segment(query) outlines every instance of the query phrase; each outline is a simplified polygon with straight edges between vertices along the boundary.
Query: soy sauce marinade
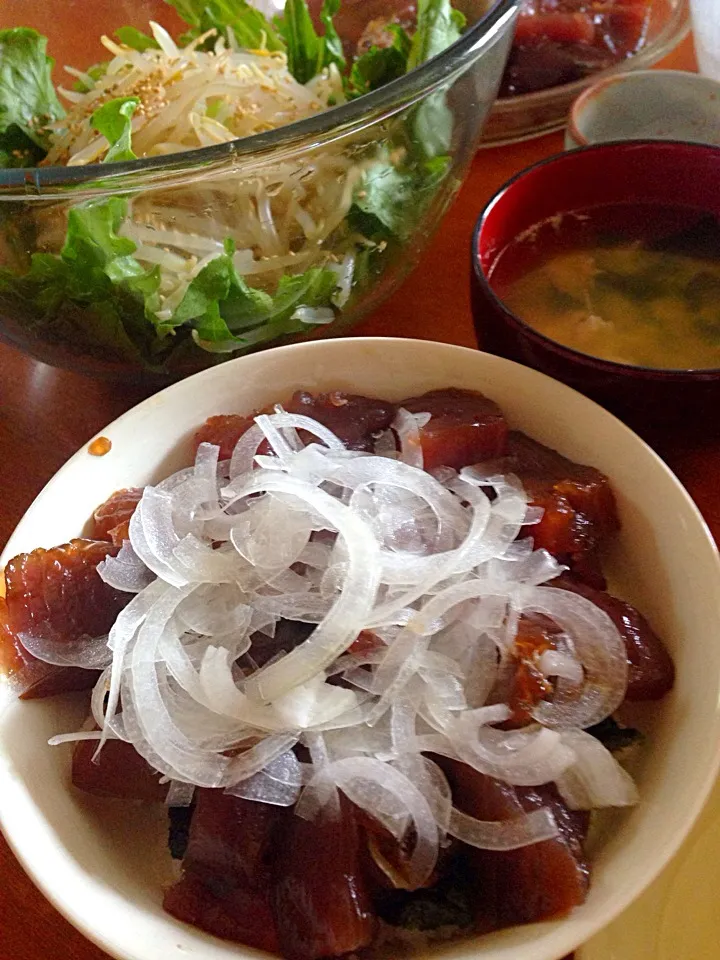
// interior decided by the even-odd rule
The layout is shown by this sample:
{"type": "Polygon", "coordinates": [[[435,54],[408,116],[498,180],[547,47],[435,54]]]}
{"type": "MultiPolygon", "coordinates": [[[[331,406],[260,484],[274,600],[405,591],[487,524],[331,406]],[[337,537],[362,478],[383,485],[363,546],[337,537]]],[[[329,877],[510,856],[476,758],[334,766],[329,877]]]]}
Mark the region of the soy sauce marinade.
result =
{"type": "Polygon", "coordinates": [[[686,206],[627,203],[580,209],[549,220],[522,234],[504,250],[492,272],[491,283],[496,293],[515,314],[547,337],[582,353],[633,366],[673,369],[720,368],[720,224],[715,216],[686,206]]]}

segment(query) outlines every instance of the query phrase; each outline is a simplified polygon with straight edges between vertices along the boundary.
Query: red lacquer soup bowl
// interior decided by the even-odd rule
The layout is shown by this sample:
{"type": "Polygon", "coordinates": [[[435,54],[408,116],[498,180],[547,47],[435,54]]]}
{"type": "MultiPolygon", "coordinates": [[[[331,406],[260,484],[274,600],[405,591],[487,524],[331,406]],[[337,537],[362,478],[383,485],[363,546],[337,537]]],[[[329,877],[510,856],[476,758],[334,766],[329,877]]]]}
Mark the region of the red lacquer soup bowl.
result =
{"type": "Polygon", "coordinates": [[[720,368],[673,369],[646,367],[601,359],[558,343],[534,329],[504,304],[497,292],[494,270],[507,246],[537,225],[574,211],[619,204],[632,204],[685,207],[720,218],[720,148],[679,142],[627,141],[590,147],[558,155],[533,166],[514,177],[490,200],[477,221],[472,244],[472,304],[476,331],[481,348],[532,366],[582,391],[644,431],[689,419],[709,430],[720,396],[720,368]]]}

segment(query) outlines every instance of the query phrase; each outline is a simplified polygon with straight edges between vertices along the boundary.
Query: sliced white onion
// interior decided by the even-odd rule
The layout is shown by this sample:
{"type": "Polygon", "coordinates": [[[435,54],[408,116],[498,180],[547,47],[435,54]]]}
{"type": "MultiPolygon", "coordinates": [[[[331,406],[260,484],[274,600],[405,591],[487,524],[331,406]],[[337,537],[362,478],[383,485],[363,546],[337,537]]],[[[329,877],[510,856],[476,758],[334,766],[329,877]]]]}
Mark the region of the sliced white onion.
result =
{"type": "Polygon", "coordinates": [[[469,845],[480,849],[500,851],[514,850],[553,838],[558,834],[557,824],[551,811],[545,807],[508,820],[498,821],[479,821],[454,808],[452,809],[448,831],[451,835],[469,845]]]}
{"type": "Polygon", "coordinates": [[[135,553],[146,567],[167,583],[180,588],[188,582],[186,577],[175,570],[173,562],[173,551],[180,541],[174,528],[172,514],[173,504],[170,494],[157,491],[155,488],[149,486],[144,489],[143,495],[134,512],[129,525],[130,542],[135,553]]]}
{"type": "MultiPolygon", "coordinates": [[[[81,731],[71,732],[64,734],[55,735],[48,740],[48,745],[55,746],[67,743],[73,743],[81,741],[100,741],[103,732],[96,730],[92,731],[81,731]]],[[[120,739],[112,734],[108,739],[120,739]]]]}
{"type": "Polygon", "coordinates": [[[309,487],[294,478],[257,471],[235,495],[237,500],[262,492],[275,492],[295,495],[328,519],[344,539],[348,553],[347,575],[340,595],[330,612],[306,641],[276,664],[261,670],[247,681],[247,694],[263,701],[272,701],[325,668],[354,641],[365,625],[373,605],[379,581],[378,546],[367,528],[350,510],[324,491],[309,487]]]}
{"type": "Polygon", "coordinates": [[[556,728],[585,728],[598,723],[613,713],[624,700],[628,679],[628,662],[624,643],[610,617],[586,598],[553,587],[541,586],[524,593],[517,606],[520,613],[540,613],[561,627],[572,643],[574,652],[584,671],[584,683],[578,684],[559,676],[552,702],[542,700],[532,711],[533,717],[546,726],[556,728]]]}
{"type": "Polygon", "coordinates": [[[193,475],[194,480],[198,490],[202,490],[206,492],[196,494],[196,499],[200,499],[204,496],[205,503],[211,503],[217,500],[218,490],[219,447],[215,445],[204,442],[199,444],[196,453],[193,475]]]}
{"type": "Polygon", "coordinates": [[[399,408],[391,427],[397,434],[400,446],[400,459],[409,466],[422,470],[424,464],[419,425],[414,415],[403,408],[399,408]]]}
{"type": "Polygon", "coordinates": [[[47,663],[59,666],[70,666],[93,670],[106,668],[111,659],[111,653],[108,648],[106,636],[94,637],[86,637],[71,641],[55,641],[32,632],[22,631],[17,635],[24,648],[33,656],[47,663]]]}
{"type": "Polygon", "coordinates": [[[166,797],[165,802],[168,807],[189,807],[192,803],[196,789],[195,785],[175,780],[171,780],[166,797]]]}
{"type": "Polygon", "coordinates": [[[255,423],[240,437],[232,453],[229,468],[229,475],[231,479],[249,473],[254,468],[254,459],[258,450],[265,440],[265,435],[259,426],[255,423]]]}
{"type": "Polygon", "coordinates": [[[295,433],[288,435],[280,429],[275,416],[263,414],[255,417],[255,423],[263,433],[275,456],[282,463],[291,459],[293,452],[297,452],[301,445],[295,433]]]}
{"type": "Polygon", "coordinates": [[[236,796],[244,796],[250,799],[260,799],[259,795],[250,797],[251,790],[259,794],[261,790],[268,794],[272,794],[273,800],[265,800],[279,806],[287,806],[296,801],[300,794],[301,789],[307,778],[305,770],[306,765],[301,764],[292,750],[288,750],[268,763],[261,772],[227,789],[236,796]]]}
{"type": "Polygon", "coordinates": [[[577,686],[583,682],[584,674],[582,667],[578,660],[568,654],[563,653],[553,650],[548,650],[542,653],[538,661],[538,668],[547,677],[559,677],[569,681],[572,685],[577,686]]]}
{"type": "Polygon", "coordinates": [[[395,436],[392,431],[389,429],[381,432],[373,441],[373,451],[376,456],[394,459],[397,457],[397,446],[395,436]]]}
{"type": "Polygon", "coordinates": [[[559,732],[542,727],[508,731],[496,730],[487,726],[487,719],[483,716],[476,719],[473,711],[466,711],[446,727],[446,733],[458,757],[470,766],[484,774],[515,785],[532,786],[544,784],[555,780],[570,767],[575,758],[574,751],[563,741],[559,732]]]}
{"type": "MultiPolygon", "coordinates": [[[[354,803],[383,825],[399,843],[404,838],[412,822],[416,838],[406,869],[415,886],[421,886],[433,872],[439,850],[439,835],[433,812],[423,794],[405,775],[388,764],[371,757],[349,757],[327,765],[318,776],[323,780],[330,780],[354,803]]],[[[307,789],[313,790],[313,781],[307,789]]]]}
{"type": "MultiPolygon", "coordinates": [[[[542,513],[529,505],[518,479],[479,468],[423,472],[419,432],[429,416],[400,410],[393,425],[400,439],[399,459],[389,430],[373,455],[346,450],[334,432],[310,418],[277,410],[260,416],[238,442],[229,463],[218,464],[219,447],[201,443],[194,465],[145,490],[130,523],[130,540],[100,570],[107,583],[135,594],[105,639],[91,645],[92,663],[105,668],[92,694],[92,713],[101,730],[59,735],[54,741],[127,739],[170,783],[169,802],[190,803],[194,786],[223,788],[235,796],[287,807],[308,818],[337,803],[340,790],[402,844],[402,885],[413,890],[430,876],[447,833],[483,849],[509,850],[554,837],[558,826],[546,809],[510,821],[483,823],[454,810],[447,778],[423,753],[443,755],[507,783],[531,786],[554,782],[572,808],[633,804],[637,795],[631,780],[599,742],[582,730],[610,714],[623,699],[628,675],[624,646],[609,618],[585,598],[544,585],[565,569],[523,535],[542,513]],[[512,677],[512,651],[521,617],[537,613],[556,623],[555,647],[538,657],[538,669],[553,680],[553,692],[533,709],[534,722],[522,729],[499,730],[513,712],[502,699],[512,677]],[[307,638],[284,650],[277,629],[284,619],[315,625],[307,638]],[[377,642],[348,652],[363,631],[374,632],[377,642]],[[300,763],[294,751],[297,743],[309,750],[311,763],[300,763]]],[[[63,665],[80,650],[62,645],[63,665]]]]}
{"type": "Polygon", "coordinates": [[[575,761],[557,780],[557,787],[565,801],[571,809],[591,809],[605,807],[622,807],[636,804],[639,800],[637,787],[630,776],[598,739],[583,731],[569,730],[562,733],[563,741],[575,752],[575,761]]]}
{"type": "Polygon", "coordinates": [[[124,542],[117,556],[109,556],[98,565],[98,573],[103,581],[115,589],[127,592],[137,593],[144,589],[154,578],[153,574],[140,559],[133,549],[129,540],[124,542]]]}
{"type": "Polygon", "coordinates": [[[281,782],[267,775],[265,771],[261,771],[254,775],[241,781],[226,789],[226,792],[233,796],[281,807],[289,807],[295,805],[300,795],[301,787],[281,782]]]}
{"type": "Polygon", "coordinates": [[[239,754],[230,761],[224,780],[227,785],[232,786],[240,781],[248,779],[264,769],[275,760],[285,755],[290,748],[297,742],[297,736],[290,734],[280,734],[263,739],[249,749],[239,754]]]}
{"type": "Polygon", "coordinates": [[[277,428],[281,430],[301,430],[307,432],[321,441],[328,449],[338,451],[345,451],[344,444],[329,428],[305,415],[289,413],[279,408],[277,413],[267,419],[277,428]]]}
{"type": "Polygon", "coordinates": [[[103,732],[110,733],[119,704],[122,673],[125,666],[125,658],[138,629],[153,606],[170,589],[164,581],[158,579],[134,597],[128,605],[121,612],[112,627],[108,639],[108,646],[112,653],[112,666],[109,685],[106,676],[100,676],[95,689],[96,694],[104,699],[107,688],[107,703],[102,721],[98,715],[101,709],[95,714],[97,722],[103,727],[103,732]]]}

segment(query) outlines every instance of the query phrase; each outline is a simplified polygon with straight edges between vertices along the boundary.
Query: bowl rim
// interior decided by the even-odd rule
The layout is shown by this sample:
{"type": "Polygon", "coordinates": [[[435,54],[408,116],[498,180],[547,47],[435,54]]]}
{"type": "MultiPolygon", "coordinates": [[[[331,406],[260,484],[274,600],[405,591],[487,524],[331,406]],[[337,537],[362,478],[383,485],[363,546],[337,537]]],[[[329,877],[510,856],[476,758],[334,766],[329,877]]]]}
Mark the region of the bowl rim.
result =
{"type": "MultiPolygon", "coordinates": [[[[612,87],[628,87],[625,95],[631,95],[633,85],[649,84],[658,86],[656,93],[660,92],[659,86],[663,80],[680,80],[687,88],[696,87],[699,96],[704,89],[720,95],[720,82],[701,74],[690,71],[666,69],[650,69],[630,71],[599,79],[581,93],[573,103],[568,117],[567,136],[578,146],[600,145],[611,141],[590,140],[580,129],[580,119],[589,101],[612,87]]],[[[668,138],[662,138],[666,143],[668,138]]]]}
{"type": "Polygon", "coordinates": [[[491,7],[449,47],[411,71],[372,92],[314,115],[274,129],[224,143],[163,156],[136,159],[106,166],[102,162],[73,167],[55,166],[0,170],[0,200],[30,200],[51,197],[50,191],[86,187],[101,187],[104,192],[112,192],[121,186],[116,181],[125,176],[131,184],[146,174],[160,174],[186,171],[194,167],[200,168],[284,148],[290,150],[307,145],[316,146],[326,140],[339,138],[357,126],[366,126],[368,115],[375,114],[372,123],[422,99],[455,75],[461,73],[490,46],[512,24],[519,10],[520,0],[493,0],[491,7]]]}
{"type": "MultiPolygon", "coordinates": [[[[720,161],[720,146],[679,140],[640,139],[636,140],[616,140],[576,147],[545,158],[525,168],[506,181],[493,195],[483,208],[474,226],[471,243],[471,256],[474,279],[495,308],[501,312],[506,322],[527,339],[577,366],[606,374],[650,381],[678,382],[716,380],[720,374],[720,367],[680,368],[662,368],[641,366],[609,360],[578,351],[546,336],[512,311],[496,293],[482,264],[479,250],[482,232],[493,209],[519,181],[545,167],[561,163],[573,163],[576,156],[593,152],[632,152],[646,150],[671,150],[678,147],[691,152],[716,154],[720,161]]],[[[493,266],[503,251],[498,251],[493,262],[493,266]]]]}
{"type": "MultiPolygon", "coordinates": [[[[350,349],[362,345],[381,346],[390,345],[390,349],[434,351],[451,359],[460,355],[476,355],[497,371],[508,366],[522,371],[531,381],[552,383],[560,396],[573,397],[586,409],[600,414],[603,420],[640,449],[675,489],[696,521],[706,546],[710,546],[715,572],[720,580],[720,556],[711,533],[698,507],[673,472],[655,452],[625,424],[598,404],[573,389],[543,373],[503,357],[455,344],[407,338],[375,337],[353,337],[340,340],[318,341],[279,347],[275,351],[320,352],[325,349],[350,349]]],[[[682,845],[697,819],[712,789],[720,762],[720,739],[713,748],[711,762],[705,766],[700,788],[682,812],[682,828],[675,831],[671,838],[662,838],[656,848],[660,852],[651,872],[630,896],[625,895],[623,905],[617,906],[609,919],[597,918],[583,938],[594,935],[610,923],[653,882],[682,845]]],[[[15,842],[19,835],[7,836],[8,843],[20,862],[31,872],[31,878],[47,899],[86,937],[119,960],[140,960],[139,955],[123,952],[102,926],[93,925],[87,911],[75,909],[72,891],[52,884],[50,873],[35,870],[24,846],[15,842]]],[[[257,356],[239,358],[232,362],[197,373],[144,400],[101,429],[100,434],[152,410],[158,403],[158,397],[187,390],[202,383],[198,378],[209,380],[221,370],[228,375],[233,363],[257,362],[257,356]]],[[[0,565],[12,555],[8,550],[32,510],[52,494],[52,487],[61,475],[75,469],[87,450],[87,442],[53,475],[23,516],[0,554],[0,565]]],[[[578,943],[567,936],[563,939],[555,937],[549,945],[563,953],[578,947],[578,943]]],[[[210,937],[212,943],[218,942],[227,949],[220,954],[213,949],[207,953],[217,960],[226,960],[237,945],[210,937]]],[[[269,955],[252,949],[239,947],[244,957],[269,955]]],[[[716,711],[714,726],[720,725],[720,711],[716,711]]],[[[504,958],[511,955],[500,946],[504,958]]],[[[21,792],[25,791],[24,779],[20,786],[21,792]]],[[[143,951],[143,960],[150,955],[143,951]]],[[[0,798],[0,811],[4,804],[0,798]]],[[[465,960],[471,956],[463,953],[465,960]]]]}

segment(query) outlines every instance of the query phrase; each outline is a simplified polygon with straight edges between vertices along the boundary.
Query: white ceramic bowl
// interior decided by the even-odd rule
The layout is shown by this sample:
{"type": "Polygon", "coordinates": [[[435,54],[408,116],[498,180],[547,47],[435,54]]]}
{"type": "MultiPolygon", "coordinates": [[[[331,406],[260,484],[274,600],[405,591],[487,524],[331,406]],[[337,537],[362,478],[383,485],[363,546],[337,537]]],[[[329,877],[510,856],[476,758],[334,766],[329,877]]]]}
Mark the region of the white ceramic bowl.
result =
{"type": "MultiPolygon", "coordinates": [[[[613,479],[624,529],[607,565],[617,590],[641,606],[671,648],[678,670],[674,694],[649,711],[648,737],[638,775],[642,801],[637,808],[612,820],[594,855],[594,874],[588,902],[563,921],[510,929],[480,938],[445,944],[426,954],[455,960],[556,960],[609,923],[649,884],[676,851],[697,816],[714,780],[719,761],[720,705],[720,562],[712,538],[685,490],[655,454],[615,418],[583,396],[537,372],[495,356],[438,343],[402,340],[348,339],[295,345],[223,364],[169,388],[130,411],[102,432],[112,441],[112,452],[100,459],[80,450],[43,490],[18,527],[0,558],[0,566],[19,551],[62,542],[81,532],[94,506],[117,488],[154,481],[188,461],[192,430],[210,414],[248,411],[287,397],[293,390],[339,388],[397,399],[444,385],[480,389],[501,404],[512,424],[566,455],[602,469],[613,479]]],[[[81,931],[121,960],[248,960],[264,954],[216,940],[163,914],[160,888],[170,874],[162,812],[85,798],[69,789],[69,750],[44,746],[50,734],[73,728],[84,712],[82,703],[69,699],[9,704],[0,717],[0,823],[17,856],[46,895],[81,931]]]]}
{"type": "Polygon", "coordinates": [[[573,104],[565,136],[565,145],[568,149],[606,142],[624,140],[674,140],[720,146],[720,83],[696,73],[671,70],[646,70],[617,75],[599,81],[582,93],[573,104]]]}

